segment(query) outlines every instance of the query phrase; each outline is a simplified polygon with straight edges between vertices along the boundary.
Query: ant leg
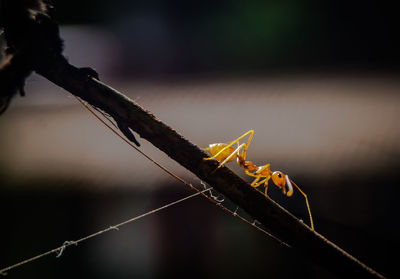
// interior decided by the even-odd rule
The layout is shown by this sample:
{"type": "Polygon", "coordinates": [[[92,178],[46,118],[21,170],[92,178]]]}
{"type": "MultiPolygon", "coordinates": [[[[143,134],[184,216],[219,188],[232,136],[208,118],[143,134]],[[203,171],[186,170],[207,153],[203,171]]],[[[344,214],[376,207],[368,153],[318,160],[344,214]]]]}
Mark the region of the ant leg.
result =
{"type": "Polygon", "coordinates": [[[299,186],[297,186],[290,178],[290,181],[300,192],[304,197],[306,202],[307,207],[310,220],[311,230],[314,230],[314,225],[311,212],[309,202],[306,194],[301,190],[299,186]]]}
{"type": "Polygon", "coordinates": [[[250,134],[248,141],[245,144],[244,148],[241,154],[240,155],[238,150],[238,156],[239,160],[243,161],[243,163],[246,159],[247,149],[249,146],[252,140],[254,134],[254,130],[250,130],[244,134],[239,138],[237,139],[240,139],[250,134]]]}
{"type": "Polygon", "coordinates": [[[256,177],[252,183],[251,184],[252,187],[256,187],[259,185],[255,186],[253,185],[256,185],[261,178],[261,176],[253,176],[256,177]]]}
{"type": "MultiPolygon", "coordinates": [[[[229,148],[229,149],[233,149],[231,147],[227,147],[225,143],[220,143],[216,145],[220,145],[224,146],[224,147],[220,149],[217,153],[209,157],[205,158],[202,159],[204,160],[210,160],[215,159],[219,161],[219,160],[216,158],[224,152],[229,148]]],[[[213,150],[209,147],[205,148],[202,150],[209,151],[211,152],[209,153],[213,153],[210,151],[213,150]]]]}
{"type": "Polygon", "coordinates": [[[268,178],[270,177],[266,178],[260,181],[257,180],[256,182],[256,180],[252,182],[254,183],[251,184],[251,186],[256,187],[258,187],[264,183],[268,183],[266,182],[270,179],[268,178]]]}
{"type": "MultiPolygon", "coordinates": [[[[218,154],[221,152],[219,152],[215,155],[214,155],[211,157],[203,158],[203,160],[209,160],[214,159],[217,155],[218,154]]],[[[211,151],[211,148],[209,147],[205,148],[202,148],[202,150],[207,151],[211,151]]]]}
{"type": "Polygon", "coordinates": [[[270,178],[272,174],[271,170],[270,169],[270,165],[269,163],[261,167],[256,167],[257,169],[257,171],[253,173],[251,172],[247,169],[245,169],[245,173],[249,176],[254,177],[263,177],[267,178],[268,177],[270,178]]]}
{"type": "Polygon", "coordinates": [[[225,163],[229,162],[233,157],[237,155],[241,148],[245,147],[245,143],[242,144],[237,148],[223,161],[219,164],[218,168],[222,167],[225,163]]]}
{"type": "Polygon", "coordinates": [[[250,134],[249,139],[246,145],[246,150],[249,145],[251,141],[254,134],[254,130],[249,130],[249,131],[245,133],[227,145],[230,146],[237,142],[241,139],[245,137],[250,134]]]}
{"type": "Polygon", "coordinates": [[[263,166],[258,169],[257,170],[255,173],[251,173],[249,170],[245,169],[245,173],[249,176],[254,177],[267,177],[268,174],[269,176],[273,173],[270,170],[270,165],[269,163],[263,166]],[[260,175],[260,171],[261,172],[267,170],[268,170],[268,173],[266,174],[260,175]]]}
{"type": "MultiPolygon", "coordinates": [[[[236,139],[229,143],[217,153],[213,156],[209,158],[206,158],[206,160],[213,159],[217,156],[219,155],[227,149],[231,147],[234,144],[238,142],[243,138],[250,134],[249,140],[248,141],[246,145],[245,143],[245,148],[246,150],[251,141],[254,134],[254,130],[249,130],[249,131],[242,135],[236,139]]],[[[206,148],[203,150],[210,150],[210,148],[206,148]]]]}
{"type": "MultiPolygon", "coordinates": [[[[232,146],[225,146],[213,156],[207,158],[203,158],[203,160],[208,160],[215,159],[218,161],[220,161],[218,168],[222,167],[224,164],[232,160],[237,154],[240,150],[242,148],[246,145],[244,144],[242,144],[235,149],[234,150],[232,146]],[[217,158],[224,152],[231,152],[227,154],[229,155],[223,154],[226,155],[221,157],[223,158],[217,158]]],[[[211,150],[210,146],[209,148],[205,148],[204,150],[211,150]]]]}
{"type": "Polygon", "coordinates": [[[268,197],[267,191],[268,189],[268,182],[270,178],[270,176],[269,176],[264,179],[260,181],[258,180],[264,176],[258,176],[251,184],[251,186],[255,188],[258,187],[264,183],[265,183],[265,196],[268,197]]]}

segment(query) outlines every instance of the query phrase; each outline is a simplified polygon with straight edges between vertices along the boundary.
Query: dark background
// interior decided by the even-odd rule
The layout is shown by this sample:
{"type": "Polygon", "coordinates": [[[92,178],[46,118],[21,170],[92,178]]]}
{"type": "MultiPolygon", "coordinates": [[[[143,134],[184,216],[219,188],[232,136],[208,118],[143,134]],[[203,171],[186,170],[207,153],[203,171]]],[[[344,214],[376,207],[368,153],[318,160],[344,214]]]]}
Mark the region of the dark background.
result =
{"type": "MultiPolygon", "coordinates": [[[[287,171],[308,194],[313,212],[316,230],[378,271],[391,278],[398,276],[396,253],[399,249],[397,215],[400,148],[398,126],[400,100],[398,96],[400,67],[397,14],[398,10],[381,1],[212,1],[58,1],[56,6],[67,55],[73,65],[95,67],[104,81],[140,103],[202,148],[210,143],[231,140],[255,126],[256,135],[249,151],[249,159],[260,164],[270,162],[275,167],[287,171]]],[[[0,117],[0,268],[59,246],[66,240],[74,240],[187,195],[190,191],[164,174],[110,134],[61,90],[35,74],[27,84],[27,97],[16,99],[8,111],[0,117]]],[[[334,278],[330,273],[229,215],[205,200],[198,197],[191,200],[66,250],[62,257],[49,256],[11,271],[8,278],[164,278],[181,276],[216,278],[270,277],[275,278],[334,278]]],[[[308,224],[307,213],[301,195],[286,200],[271,185],[270,196],[308,224]]],[[[140,140],[144,151],[195,185],[201,184],[196,178],[159,153],[149,144],[140,140]]],[[[244,177],[242,170],[231,164],[234,171],[244,177]]],[[[235,209],[227,200],[225,206],[235,209]]]]}
{"type": "Polygon", "coordinates": [[[225,73],[298,71],[327,69],[398,70],[400,61],[398,53],[399,41],[396,35],[398,24],[396,9],[388,4],[377,1],[288,1],[218,1],[210,3],[202,1],[73,1],[57,3],[60,22],[66,24],[98,24],[111,28],[119,38],[124,41],[124,57],[127,58],[125,67],[136,74],[147,75],[151,74],[220,72],[225,73]]]}

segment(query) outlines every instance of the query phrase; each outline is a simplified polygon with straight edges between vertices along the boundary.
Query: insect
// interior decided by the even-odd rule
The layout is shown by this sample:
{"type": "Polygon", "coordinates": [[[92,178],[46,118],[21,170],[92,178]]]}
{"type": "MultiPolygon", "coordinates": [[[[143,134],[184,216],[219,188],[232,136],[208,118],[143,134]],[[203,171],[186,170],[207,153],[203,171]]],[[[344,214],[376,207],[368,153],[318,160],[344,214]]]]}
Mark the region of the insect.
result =
{"type": "Polygon", "coordinates": [[[269,163],[260,167],[250,161],[246,161],[247,150],[252,140],[254,134],[254,130],[250,130],[231,142],[227,143],[218,143],[210,144],[205,150],[210,152],[212,156],[204,159],[207,160],[215,159],[220,162],[218,168],[223,166],[224,164],[234,160],[236,157],[238,165],[244,169],[245,173],[249,176],[254,177],[254,179],[250,186],[257,188],[263,184],[265,185],[265,196],[268,196],[268,183],[270,178],[276,186],[281,189],[283,194],[288,197],[292,196],[294,192],[293,189],[293,185],[297,188],[300,193],[304,196],[306,203],[310,220],[311,229],[314,230],[314,226],[311,212],[308,199],[306,194],[290,179],[288,175],[280,171],[271,171],[269,163]],[[240,144],[240,140],[248,136],[248,141],[244,143],[240,144]]]}

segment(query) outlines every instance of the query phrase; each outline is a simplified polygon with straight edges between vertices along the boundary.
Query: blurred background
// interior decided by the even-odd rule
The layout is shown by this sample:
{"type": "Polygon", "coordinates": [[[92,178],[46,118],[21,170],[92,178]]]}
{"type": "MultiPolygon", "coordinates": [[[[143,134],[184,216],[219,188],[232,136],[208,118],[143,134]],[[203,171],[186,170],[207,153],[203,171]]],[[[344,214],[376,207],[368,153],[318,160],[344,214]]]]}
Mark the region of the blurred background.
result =
{"type": "MultiPolygon", "coordinates": [[[[285,171],[308,194],[317,231],[373,268],[391,278],[399,276],[395,254],[399,248],[396,201],[399,193],[400,134],[398,121],[400,116],[400,65],[397,10],[379,1],[233,1],[121,1],[71,1],[56,3],[66,55],[73,65],[96,68],[104,82],[126,94],[197,145],[204,147],[211,143],[231,141],[250,129],[256,130],[247,158],[259,165],[271,162],[271,169],[285,171]]],[[[0,268],[59,246],[66,240],[74,240],[188,195],[191,191],[168,176],[115,136],[93,117],[69,94],[38,75],[32,75],[26,83],[27,97],[15,98],[9,109],[0,118],[0,268]]],[[[9,278],[158,278],[189,276],[193,278],[234,278],[266,276],[273,278],[334,278],[331,274],[298,253],[284,247],[200,197],[196,198],[68,249],[58,258],[52,255],[9,272],[9,278]]],[[[195,185],[201,186],[198,179],[147,142],[140,139],[143,151],[168,168],[195,185]]],[[[297,193],[289,200],[271,185],[269,192],[272,198],[308,224],[308,219],[304,199],[297,193]]],[[[232,162],[229,167],[249,181],[240,168],[232,162]]],[[[227,201],[226,206],[236,208],[227,201]]]]}

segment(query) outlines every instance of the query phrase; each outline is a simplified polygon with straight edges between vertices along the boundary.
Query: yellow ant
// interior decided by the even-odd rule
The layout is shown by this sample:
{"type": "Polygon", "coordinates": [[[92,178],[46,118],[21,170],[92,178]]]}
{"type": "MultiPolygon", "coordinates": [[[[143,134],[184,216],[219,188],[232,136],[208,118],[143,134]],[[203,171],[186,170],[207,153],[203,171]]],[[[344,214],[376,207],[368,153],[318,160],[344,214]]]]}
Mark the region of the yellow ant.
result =
{"type": "Polygon", "coordinates": [[[293,195],[293,185],[297,188],[300,193],[304,196],[306,203],[310,220],[311,229],[314,230],[314,226],[310,208],[307,196],[287,175],[280,171],[276,171],[272,172],[270,169],[270,163],[263,166],[256,166],[252,161],[246,161],[246,153],[254,134],[254,130],[250,130],[230,143],[218,143],[210,144],[209,147],[204,149],[208,151],[212,154],[212,157],[204,158],[204,160],[208,160],[215,159],[220,162],[218,168],[223,166],[226,163],[232,161],[236,158],[239,166],[244,168],[244,170],[247,175],[255,178],[251,185],[253,187],[257,187],[265,183],[265,196],[267,196],[268,184],[270,178],[276,186],[281,189],[283,194],[288,197],[293,195]],[[238,141],[249,135],[248,143],[241,143],[238,141]],[[232,146],[237,142],[237,147],[232,146]]]}

